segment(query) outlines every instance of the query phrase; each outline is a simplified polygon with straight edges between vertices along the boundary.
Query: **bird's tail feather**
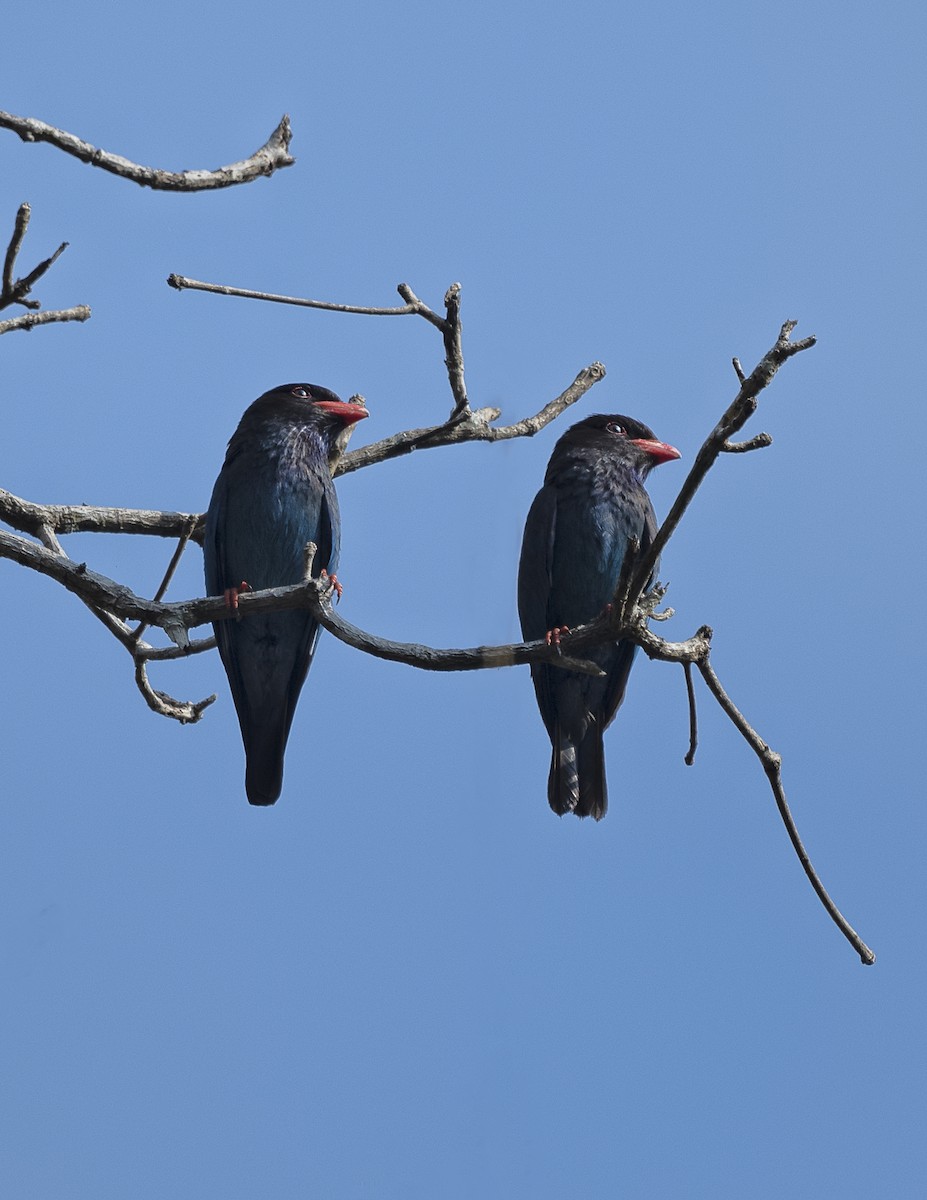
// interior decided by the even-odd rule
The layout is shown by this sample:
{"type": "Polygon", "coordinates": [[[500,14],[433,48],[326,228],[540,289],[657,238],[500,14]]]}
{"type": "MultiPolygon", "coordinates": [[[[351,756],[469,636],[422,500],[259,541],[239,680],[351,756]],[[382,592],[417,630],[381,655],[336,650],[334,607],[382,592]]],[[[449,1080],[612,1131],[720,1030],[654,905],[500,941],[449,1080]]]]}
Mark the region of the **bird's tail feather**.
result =
{"type": "Polygon", "coordinates": [[[574,744],[566,739],[558,737],[554,743],[548,785],[548,793],[549,805],[554,812],[561,816],[574,811],[579,800],[579,780],[577,772],[576,753],[574,744]]]}
{"type": "Polygon", "coordinates": [[[599,821],[607,812],[607,789],[605,771],[604,746],[601,727],[593,724],[578,743],[558,732],[554,742],[548,785],[549,807],[560,816],[571,812],[580,817],[590,816],[599,821]]]}
{"type": "Polygon", "coordinates": [[[281,794],[283,777],[285,738],[281,740],[279,730],[274,729],[257,737],[253,735],[246,741],[246,768],[245,783],[248,800],[252,805],[263,806],[273,805],[281,794]]]}
{"type": "Polygon", "coordinates": [[[578,748],[579,799],[574,811],[579,817],[592,816],[597,822],[605,816],[608,804],[603,734],[601,726],[597,724],[588,729],[578,748]]]}

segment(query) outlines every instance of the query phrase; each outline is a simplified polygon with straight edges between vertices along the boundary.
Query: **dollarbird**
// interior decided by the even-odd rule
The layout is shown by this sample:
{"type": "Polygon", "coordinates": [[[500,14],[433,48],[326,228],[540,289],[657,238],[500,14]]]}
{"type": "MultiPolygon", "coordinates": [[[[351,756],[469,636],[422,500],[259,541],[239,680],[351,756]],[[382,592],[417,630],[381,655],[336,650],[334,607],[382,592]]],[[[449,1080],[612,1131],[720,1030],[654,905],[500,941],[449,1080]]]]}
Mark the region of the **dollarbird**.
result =
{"type": "MultiPolygon", "coordinates": [[[[518,605],[523,637],[529,642],[593,620],[611,602],[631,539],[638,539],[642,553],[651,544],[658,526],[644,482],[653,466],[681,457],[675,448],[659,441],[647,426],[623,415],[594,415],[572,426],[557,442],[546,471],[544,485],[529,508],[519,564],[518,605]]],[[[623,700],[636,646],[624,640],[584,650],[584,657],[596,662],[605,673],[600,677],[574,672],[543,663],[530,666],[540,712],[553,747],[547,794],[553,812],[601,819],[608,809],[603,736],[623,700]]]]}
{"type": "MultiPolygon", "coordinates": [[[[345,402],[332,392],[315,384],[293,383],[272,388],[249,406],[233,435],[206,514],[204,545],[206,587],[208,596],[225,595],[227,604],[236,608],[239,592],[295,584],[304,578],[304,548],[310,540],[318,546],[311,574],[335,576],[340,549],[340,518],[332,474],[356,422],[369,416],[360,397],[345,402]]],[[[245,790],[251,805],[272,805],[281,793],[285,748],[301,688],[309,670],[319,634],[319,624],[303,609],[221,620],[213,626],[239,720],[246,758],[245,790]]]]}

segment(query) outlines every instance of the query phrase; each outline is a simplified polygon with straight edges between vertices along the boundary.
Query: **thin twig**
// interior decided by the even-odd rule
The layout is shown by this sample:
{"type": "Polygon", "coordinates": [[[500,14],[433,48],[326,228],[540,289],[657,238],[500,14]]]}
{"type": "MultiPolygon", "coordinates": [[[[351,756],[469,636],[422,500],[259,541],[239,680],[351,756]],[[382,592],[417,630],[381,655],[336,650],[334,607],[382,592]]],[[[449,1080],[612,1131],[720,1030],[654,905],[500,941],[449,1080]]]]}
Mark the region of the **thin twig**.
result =
{"type": "Polygon", "coordinates": [[[768,433],[762,432],[750,439],[740,442],[735,442],[725,441],[721,447],[721,451],[725,453],[746,453],[755,450],[768,447],[773,444],[773,439],[768,433]]]}
{"type": "Polygon", "coordinates": [[[472,416],[465,386],[460,312],[461,300],[461,284],[453,283],[445,295],[446,316],[441,317],[416,295],[408,283],[398,284],[397,291],[407,303],[398,307],[383,307],[340,304],[209,283],[172,273],[167,280],[168,285],[178,290],[190,289],[269,302],[350,314],[378,316],[416,315],[425,319],[441,332],[445,348],[445,364],[454,402],[448,425],[467,419],[472,416]]]}
{"type": "MultiPolygon", "coordinates": [[[[857,952],[864,966],[875,963],[875,955],[846,920],[825,889],[813,866],[802,842],[787,803],[781,778],[781,756],[772,750],[749,723],[727,694],[710,663],[712,632],[711,628],[703,625],[687,643],[666,643],[641,623],[622,631],[622,635],[631,638],[652,658],[695,665],[723,710],[759,758],[772,789],[776,804],[794,849],[809,880],[829,915],[857,952]]],[[[690,732],[690,753],[686,757],[687,765],[694,756],[695,746],[694,733],[690,732]]],[[[694,696],[690,693],[690,716],[693,722],[689,730],[694,730],[694,696]]],[[[580,650],[585,647],[580,637],[580,650]]],[[[593,630],[591,625],[583,633],[593,630]]]]}
{"type": "Polygon", "coordinates": [[[799,835],[785,796],[781,778],[781,756],[770,748],[756,732],[731,700],[719,681],[706,656],[695,663],[709,688],[725,712],[758,757],[772,789],[777,807],[798,858],[814,890],[832,919],[857,952],[863,965],[872,965],[877,957],[846,920],[825,889],[812,864],[799,835]]]}
{"type": "Polygon", "coordinates": [[[42,261],[22,278],[14,279],[15,264],[27,231],[31,214],[31,206],[25,202],[20,205],[15,219],[13,233],[5,254],[0,289],[0,310],[16,303],[32,311],[19,317],[0,322],[0,334],[16,330],[30,330],[35,326],[54,322],[81,321],[88,319],[92,313],[88,306],[77,306],[71,309],[37,313],[41,306],[40,301],[26,299],[32,287],[51,267],[67,247],[68,243],[64,241],[53,254],[42,261]]]}
{"type": "Polygon", "coordinates": [[[212,170],[191,170],[175,172],[143,166],[123,157],[96,147],[72,134],[33,118],[27,118],[0,111],[0,125],[17,133],[24,142],[45,141],[84,162],[139,184],[157,190],[188,192],[215,189],[246,183],[262,176],[269,176],[279,169],[292,165],[295,160],[287,153],[292,135],[288,115],[284,116],[265,144],[246,159],[212,170]]]}
{"type": "Polygon", "coordinates": [[[634,564],[640,551],[640,539],[632,536],[628,541],[613,596],[612,603],[615,620],[619,623],[624,623],[627,616],[630,583],[634,564]]]}
{"type": "Polygon", "coordinates": [[[69,243],[63,241],[52,255],[43,260],[24,277],[13,283],[9,294],[4,293],[3,302],[0,307],[5,306],[10,303],[17,303],[34,310],[40,309],[40,302],[34,300],[30,301],[25,299],[31,290],[33,284],[45,274],[67,248],[69,243]]]}
{"type": "Polygon", "coordinates": [[[418,310],[414,303],[396,307],[376,307],[349,305],[290,296],[210,283],[196,280],[173,273],[167,277],[167,284],[177,290],[197,290],[209,293],[252,299],[269,302],[350,314],[380,316],[397,316],[415,314],[418,310]]]}
{"type": "Polygon", "coordinates": [[[692,467],[669,513],[637,567],[631,589],[633,599],[643,591],[657,561],[706,475],[733,434],[737,433],[756,410],[758,393],[769,385],[781,365],[794,355],[814,345],[816,339],[812,336],[793,343],[789,337],[797,322],[789,320],[783,324],[775,344],[760,361],[749,376],[743,380],[740,390],[698,452],[692,467]]]}
{"type": "Polygon", "coordinates": [[[64,310],[48,310],[41,312],[32,312],[0,322],[0,335],[16,330],[30,330],[37,326],[53,323],[74,321],[83,322],[90,318],[91,310],[89,306],[80,305],[64,310]]]}
{"type": "MultiPolygon", "coordinates": [[[[161,601],[175,573],[184,552],[189,542],[198,518],[191,517],[179,540],[160,584],[153,599],[157,602],[161,601]]],[[[147,626],[142,621],[133,632],[133,637],[137,644],[147,626]]]]}
{"type": "Polygon", "coordinates": [[[450,419],[452,423],[469,417],[470,409],[464,377],[464,367],[462,345],[462,328],[460,315],[461,299],[461,283],[453,283],[446,293],[445,302],[447,316],[443,333],[446,354],[445,363],[455,404],[450,419]]]}
{"type": "Polygon", "coordinates": [[[15,262],[23,242],[31,214],[31,206],[25,202],[20,205],[14,224],[14,231],[7,249],[4,261],[2,280],[2,291],[0,291],[0,308],[5,307],[11,302],[15,286],[13,278],[13,273],[15,262]]]}
{"type": "Polygon", "coordinates": [[[174,645],[159,647],[150,646],[144,642],[140,642],[136,649],[135,658],[147,661],[167,661],[188,658],[193,655],[215,649],[217,644],[215,635],[200,639],[191,638],[185,646],[174,645]]]}
{"type": "Polygon", "coordinates": [[[691,670],[692,663],[684,661],[683,666],[685,677],[689,711],[689,747],[684,759],[685,765],[690,766],[694,764],[698,741],[698,731],[696,701],[691,670]]]}
{"type": "Polygon", "coordinates": [[[603,364],[596,362],[581,370],[568,387],[536,414],[507,426],[494,426],[490,423],[500,417],[500,410],[493,408],[471,410],[468,416],[459,422],[405,431],[347,453],[341,457],[335,472],[335,477],[419,450],[471,441],[493,442],[534,435],[549,424],[580,399],[598,382],[605,377],[606,370],[603,364]]]}
{"type": "Polygon", "coordinates": [[[136,683],[148,706],[158,714],[177,720],[182,724],[193,724],[200,720],[205,709],[215,702],[217,695],[213,694],[197,702],[179,701],[165,693],[153,688],[148,680],[146,661],[137,657],[135,672],[136,683]]]}

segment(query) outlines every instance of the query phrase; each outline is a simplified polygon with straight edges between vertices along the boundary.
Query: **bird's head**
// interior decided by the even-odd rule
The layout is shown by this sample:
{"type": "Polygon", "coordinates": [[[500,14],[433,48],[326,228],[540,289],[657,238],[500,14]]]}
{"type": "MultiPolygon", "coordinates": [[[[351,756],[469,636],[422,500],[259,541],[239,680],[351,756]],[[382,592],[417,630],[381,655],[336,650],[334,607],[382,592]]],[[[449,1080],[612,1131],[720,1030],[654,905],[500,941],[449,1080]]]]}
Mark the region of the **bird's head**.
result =
{"type": "Polygon", "coordinates": [[[329,462],[332,470],[346,447],[355,424],[369,415],[363,396],[355,395],[345,402],[333,392],[319,385],[304,383],[291,383],[277,386],[261,396],[257,404],[295,423],[311,424],[316,426],[328,450],[329,462]]]}
{"type": "Polygon", "coordinates": [[[635,419],[619,414],[596,414],[572,426],[561,440],[564,444],[588,448],[607,454],[629,459],[644,477],[655,466],[681,457],[679,451],[673,446],[658,440],[650,428],[635,419]]]}

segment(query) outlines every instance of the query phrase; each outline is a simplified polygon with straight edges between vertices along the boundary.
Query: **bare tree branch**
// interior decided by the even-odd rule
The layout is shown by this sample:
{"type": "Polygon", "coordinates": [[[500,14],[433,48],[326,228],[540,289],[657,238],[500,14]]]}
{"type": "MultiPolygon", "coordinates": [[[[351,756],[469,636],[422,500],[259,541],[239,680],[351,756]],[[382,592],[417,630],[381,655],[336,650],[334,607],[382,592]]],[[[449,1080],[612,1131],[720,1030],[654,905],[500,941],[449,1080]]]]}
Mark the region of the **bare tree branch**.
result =
{"type": "Polygon", "coordinates": [[[90,532],[140,534],[164,537],[180,537],[189,524],[193,522],[192,540],[202,543],[204,515],[166,511],[100,507],[87,505],[41,505],[23,499],[0,488],[0,520],[18,530],[37,536],[41,528],[46,525],[58,533],[90,532]]]}
{"type": "Polygon", "coordinates": [[[377,307],[348,305],[246,289],[200,281],[173,273],[166,280],[169,286],[177,290],[197,290],[209,293],[309,308],[357,315],[392,316],[413,315],[419,313],[419,305],[414,303],[393,307],[377,307]]]}
{"type": "Polygon", "coordinates": [[[683,666],[685,678],[689,711],[689,720],[690,734],[689,747],[684,759],[685,765],[690,766],[694,764],[698,741],[697,709],[690,662],[684,662],[683,666]]]}
{"type": "MultiPolygon", "coordinates": [[[[180,538],[160,584],[154,596],[155,602],[160,602],[163,598],[179,564],[181,558],[190,540],[198,519],[191,516],[180,538]]],[[[138,645],[147,625],[142,621],[132,633],[133,642],[138,645]]]]}
{"type": "Polygon", "coordinates": [[[26,314],[0,322],[0,335],[16,330],[30,330],[34,327],[52,323],[76,321],[83,322],[91,317],[91,308],[85,305],[80,305],[64,310],[49,310],[26,314]]]}
{"type": "Polygon", "coordinates": [[[770,784],[778,810],[799,860],[814,890],[832,919],[859,955],[863,965],[874,965],[876,956],[847,921],[829,895],[814,868],[800,837],[786,799],[781,777],[781,756],[771,749],[749,724],[728,696],[712,668],[707,656],[696,664],[710,691],[759,759],[770,784]]]}
{"type": "Polygon", "coordinates": [[[157,190],[188,192],[222,188],[250,182],[258,177],[271,175],[278,169],[292,165],[295,161],[288,152],[292,134],[288,115],[284,116],[265,144],[246,159],[212,170],[191,170],[175,172],[143,166],[123,157],[95,147],[72,134],[33,118],[27,118],[0,111],[0,126],[12,130],[25,142],[45,141],[84,162],[144,186],[157,190]]]}
{"type": "Polygon", "coordinates": [[[442,332],[446,353],[445,362],[455,403],[447,424],[469,419],[472,415],[466,393],[462,346],[462,328],[460,319],[461,287],[459,283],[452,284],[445,296],[446,317],[441,317],[418,297],[407,283],[399,284],[397,290],[407,304],[397,307],[376,307],[338,304],[207,283],[172,273],[167,280],[168,285],[178,290],[191,289],[224,295],[234,296],[338,312],[373,316],[419,315],[442,332]]]}
{"type": "Polygon", "coordinates": [[[750,439],[740,442],[735,442],[725,441],[721,447],[721,451],[727,453],[746,453],[757,449],[766,448],[773,444],[773,438],[767,433],[761,432],[750,439]]]}
{"type": "Polygon", "coordinates": [[[36,312],[41,306],[39,301],[26,299],[33,285],[47,272],[67,247],[68,243],[62,243],[54,253],[21,278],[14,278],[15,263],[23,243],[31,215],[30,205],[24,202],[18,209],[13,232],[5,254],[0,289],[0,310],[15,304],[34,310],[17,318],[0,321],[0,334],[16,330],[29,330],[38,325],[76,320],[83,321],[91,316],[90,308],[82,305],[65,310],[48,311],[43,313],[36,312]]]}
{"type": "Polygon", "coordinates": [[[168,285],[178,290],[190,289],[225,295],[352,314],[380,316],[420,315],[441,332],[445,347],[445,363],[454,401],[448,424],[467,419],[471,414],[465,386],[462,344],[462,329],[460,317],[461,287],[459,283],[453,283],[444,296],[446,316],[442,317],[421,300],[407,283],[398,284],[397,290],[407,304],[400,307],[376,307],[338,304],[207,283],[173,273],[167,279],[168,285]]]}
{"type": "Polygon", "coordinates": [[[14,280],[13,273],[15,262],[23,243],[31,215],[31,206],[25,202],[19,206],[14,224],[14,231],[5,255],[0,296],[0,309],[15,303],[31,309],[39,309],[41,304],[37,301],[25,299],[34,283],[50,268],[67,247],[69,243],[63,242],[53,254],[41,262],[23,278],[14,280]]]}
{"type": "MultiPolygon", "coordinates": [[[[813,337],[792,344],[788,339],[795,322],[785,322],[776,343],[747,378],[735,359],[741,389],[702,447],[672,509],[646,553],[630,547],[612,604],[597,620],[568,634],[571,654],[545,642],[444,650],[384,639],[353,626],[333,611],[329,581],[310,578],[312,546],[307,547],[307,576],[301,584],[240,595],[237,612],[231,613],[223,596],[168,604],[162,598],[188,541],[202,539],[202,519],[200,515],[35,505],[0,490],[0,519],[41,539],[43,546],[0,530],[0,555],[46,574],[80,597],[134,657],[136,684],[152,710],[185,723],[198,721],[215,696],[197,702],[179,701],[150,686],[146,663],[200,652],[214,645],[212,637],[191,641],[188,630],[210,621],[246,618],[253,613],[305,607],[334,636],[364,653],[427,670],[476,670],[545,661],[565,669],[602,674],[597,664],[579,657],[587,648],[625,638],[640,646],[650,658],[683,664],[691,720],[687,765],[693,762],[697,744],[697,719],[691,667],[696,666],[719,705],[760,759],[790,839],[808,878],[828,913],[868,966],[876,957],[840,913],[813,868],[787,804],[781,778],[781,759],[752,728],[727,695],[709,662],[712,630],[704,625],[686,642],[669,642],[650,631],[648,621],[669,619],[673,611],[656,612],[666,588],[657,583],[643,596],[659,556],[709,469],[722,453],[745,453],[771,443],[766,433],[739,443],[730,440],[757,408],[757,397],[786,359],[815,343],[813,337]],[[57,532],[101,529],[177,536],[180,540],[154,600],[137,597],[130,589],[67,559],[58,541],[57,532]],[[156,649],[140,639],[148,625],[163,628],[175,645],[156,649]],[[127,619],[141,622],[130,631],[127,619]]],[[[508,427],[493,428],[498,409],[471,410],[465,393],[460,335],[458,286],[447,292],[448,320],[437,316],[404,284],[399,288],[408,305],[400,312],[426,315],[442,332],[455,408],[445,425],[402,433],[347,455],[340,466],[343,473],[428,446],[531,435],[559,415],[605,374],[598,362],[585,369],[564,392],[533,417],[508,427]]],[[[385,310],[344,308],[382,316],[385,310]]]]}
{"type": "Polygon", "coordinates": [[[2,294],[0,294],[0,307],[5,307],[14,301],[17,287],[13,279],[13,273],[15,262],[23,242],[31,214],[31,206],[25,202],[19,207],[15,221],[13,234],[5,255],[2,279],[2,294]]]}
{"type": "Polygon", "coordinates": [[[213,694],[198,702],[180,701],[152,687],[147,677],[147,663],[144,658],[135,657],[135,677],[138,688],[150,708],[158,714],[177,720],[182,724],[198,723],[205,709],[217,700],[217,695],[213,694]]]}
{"type": "Polygon", "coordinates": [[[644,590],[656,563],[703,480],[733,434],[737,433],[756,410],[760,391],[769,385],[781,365],[794,355],[814,345],[816,340],[814,336],[792,343],[789,337],[797,322],[791,320],[784,323],[775,344],[760,361],[748,378],[744,378],[740,390],[700,449],[677,498],[647,552],[642,556],[633,579],[630,594],[633,600],[644,590]]]}
{"type": "MultiPolygon", "coordinates": [[[[135,620],[163,629],[181,650],[192,650],[187,631],[204,624],[227,619],[242,619],[254,613],[306,608],[342,641],[375,656],[435,671],[475,670],[536,662],[552,662],[566,669],[601,675],[601,668],[593,663],[564,656],[542,642],[460,650],[438,650],[412,643],[397,643],[366,633],[337,616],[327,598],[330,589],[325,580],[309,579],[299,584],[240,594],[236,612],[230,611],[223,596],[169,603],[138,597],[130,588],[89,569],[85,563],[78,563],[0,530],[0,555],[51,578],[89,604],[123,620],[135,620]]],[[[145,660],[160,656],[149,652],[142,655],[145,660]]]]}
{"type": "Polygon", "coordinates": [[[606,375],[604,364],[595,362],[581,371],[566,389],[534,415],[508,426],[495,427],[491,423],[499,418],[501,410],[494,408],[469,409],[468,414],[455,421],[453,417],[446,424],[405,431],[347,453],[340,460],[335,472],[337,476],[418,450],[472,441],[496,442],[526,436],[533,436],[574,404],[606,375]]]}

